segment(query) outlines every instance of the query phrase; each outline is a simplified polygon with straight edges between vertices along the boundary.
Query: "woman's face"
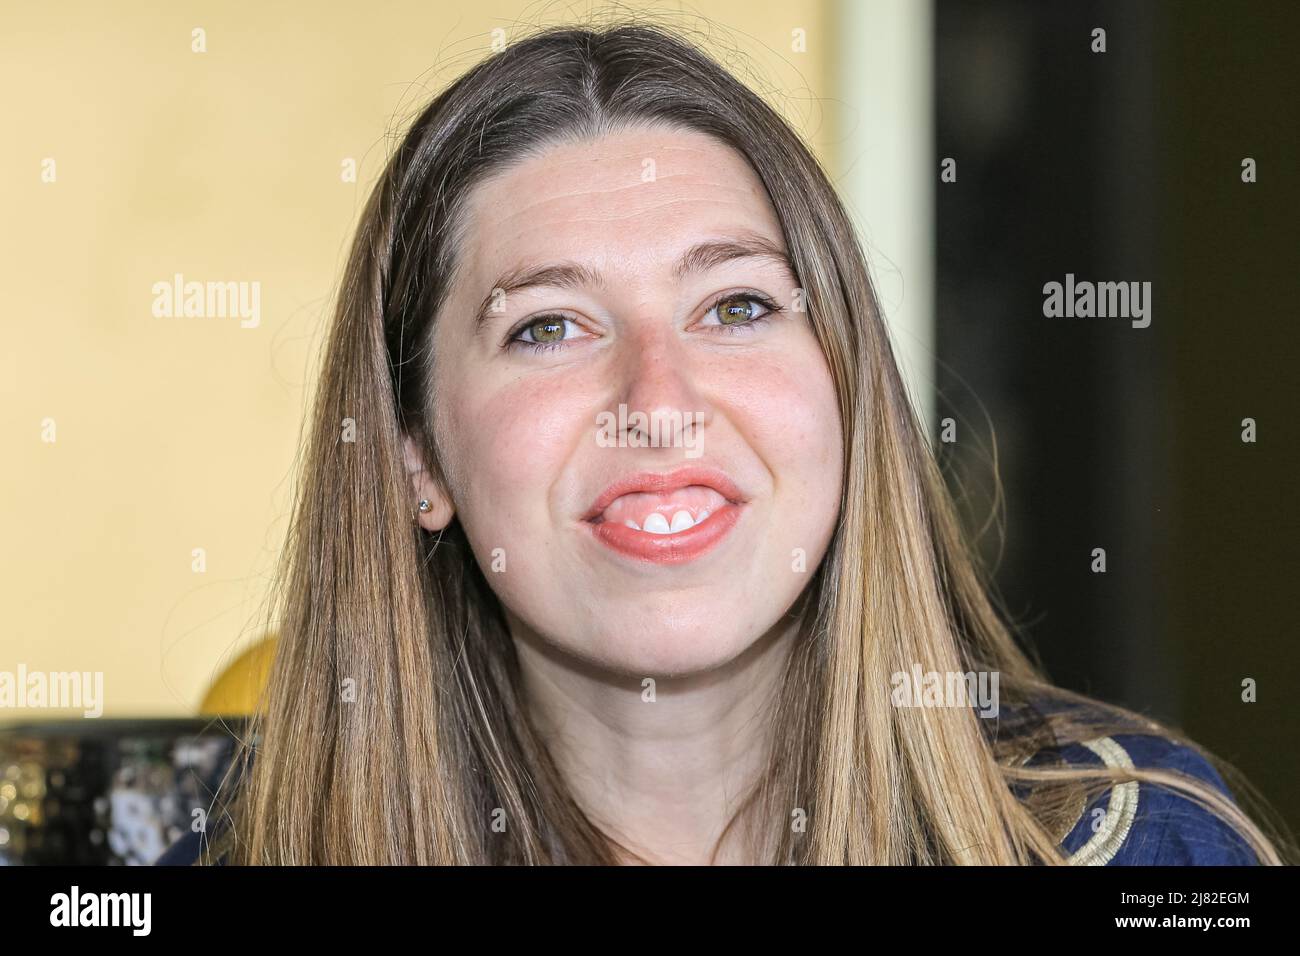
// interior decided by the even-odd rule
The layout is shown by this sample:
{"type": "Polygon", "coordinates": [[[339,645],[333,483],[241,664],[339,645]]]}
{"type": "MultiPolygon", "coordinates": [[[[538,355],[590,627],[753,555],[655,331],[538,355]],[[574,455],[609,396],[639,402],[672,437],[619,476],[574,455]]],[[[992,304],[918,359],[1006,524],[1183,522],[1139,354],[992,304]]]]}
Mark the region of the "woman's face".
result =
{"type": "MultiPolygon", "coordinates": [[[[486,578],[503,603],[516,637],[524,627],[551,645],[605,668],[636,675],[685,674],[725,664],[779,622],[805,587],[825,553],[839,510],[842,440],[834,385],[787,263],[779,222],[756,175],[736,151],[696,132],[639,130],[552,148],[482,182],[468,198],[457,274],[434,327],[433,414],[454,507],[486,578]]],[[[437,508],[422,518],[428,528],[441,524],[437,508]]],[[[416,491],[428,498],[435,492],[420,475],[416,491]]]]}

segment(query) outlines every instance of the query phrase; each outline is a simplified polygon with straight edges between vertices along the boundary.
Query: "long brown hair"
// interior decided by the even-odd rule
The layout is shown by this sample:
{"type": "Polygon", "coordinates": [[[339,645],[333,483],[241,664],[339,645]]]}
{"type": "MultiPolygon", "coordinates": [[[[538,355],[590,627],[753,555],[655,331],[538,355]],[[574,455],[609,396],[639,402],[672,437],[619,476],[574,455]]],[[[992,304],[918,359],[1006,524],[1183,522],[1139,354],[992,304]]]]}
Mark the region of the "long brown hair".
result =
{"type": "Polygon", "coordinates": [[[265,697],[237,767],[245,776],[225,809],[223,836],[212,849],[235,863],[306,864],[612,863],[620,859],[615,842],[587,818],[556,768],[521,699],[518,664],[503,614],[456,521],[438,535],[419,530],[401,444],[409,434],[445,486],[432,420],[433,327],[455,269],[465,196],[486,176],[559,140],[577,141],[620,128],[654,125],[700,131],[747,157],[774,207],[838,395],[846,460],[838,528],[800,603],[800,623],[772,720],[768,770],[741,809],[755,860],[798,864],[1063,863],[1060,841],[1088,795],[1129,780],[1170,787],[1228,820],[1266,863],[1279,861],[1273,842],[1232,803],[1193,776],[1112,766],[1024,765],[1044,745],[1090,740],[1113,729],[1186,739],[1143,718],[1055,690],[1019,649],[993,602],[901,380],[860,247],[840,201],[812,154],[775,110],[698,48],[659,26],[543,30],[492,55],[445,88],[415,120],[389,160],[364,210],[344,275],[319,385],[278,596],[279,647],[265,697]],[[1004,703],[1019,719],[985,722],[967,707],[891,707],[891,677],[914,666],[941,673],[997,672],[1004,703]]]}

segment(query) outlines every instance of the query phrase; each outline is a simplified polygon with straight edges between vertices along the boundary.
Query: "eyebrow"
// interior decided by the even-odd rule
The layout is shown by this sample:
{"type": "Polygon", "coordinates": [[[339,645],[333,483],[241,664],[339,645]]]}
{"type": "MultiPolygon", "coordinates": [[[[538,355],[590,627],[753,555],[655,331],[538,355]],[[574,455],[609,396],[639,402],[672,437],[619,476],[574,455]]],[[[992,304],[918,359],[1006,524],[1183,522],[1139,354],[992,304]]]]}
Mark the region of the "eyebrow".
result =
{"type": "MultiPolygon", "coordinates": [[[[707,271],[730,261],[753,258],[766,260],[782,266],[792,278],[796,274],[788,254],[778,245],[761,235],[751,233],[738,236],[709,240],[694,245],[683,254],[673,267],[673,277],[679,280],[690,274],[707,271]]],[[[607,287],[604,279],[598,272],[574,262],[560,262],[537,267],[521,267],[509,270],[497,279],[475,314],[474,327],[476,334],[486,321],[497,295],[505,296],[534,287],[566,288],[607,287]]]]}

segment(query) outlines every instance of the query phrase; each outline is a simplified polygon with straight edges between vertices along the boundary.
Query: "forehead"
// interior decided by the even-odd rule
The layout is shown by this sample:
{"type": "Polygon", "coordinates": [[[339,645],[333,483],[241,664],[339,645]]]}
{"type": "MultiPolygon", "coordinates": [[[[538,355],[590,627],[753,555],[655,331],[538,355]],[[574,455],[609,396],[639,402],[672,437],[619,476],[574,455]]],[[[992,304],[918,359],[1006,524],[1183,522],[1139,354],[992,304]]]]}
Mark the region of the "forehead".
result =
{"type": "Polygon", "coordinates": [[[503,267],[561,258],[585,261],[602,271],[667,269],[684,248],[709,235],[752,231],[783,247],[780,224],[760,181],[745,159],[729,146],[698,132],[674,129],[621,130],[596,139],[553,145],[478,184],[468,199],[464,227],[465,267],[474,281],[486,281],[503,267]]]}

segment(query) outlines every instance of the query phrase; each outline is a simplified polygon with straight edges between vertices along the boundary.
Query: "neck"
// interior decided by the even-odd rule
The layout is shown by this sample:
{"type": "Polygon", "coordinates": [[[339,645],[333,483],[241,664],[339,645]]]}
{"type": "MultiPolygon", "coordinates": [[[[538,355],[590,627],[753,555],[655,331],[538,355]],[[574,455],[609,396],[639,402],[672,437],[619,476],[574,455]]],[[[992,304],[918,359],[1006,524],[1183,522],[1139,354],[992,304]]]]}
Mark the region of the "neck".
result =
{"type": "Polygon", "coordinates": [[[571,656],[509,617],[518,653],[528,711],[578,805],[596,826],[641,859],[627,858],[623,862],[687,865],[756,863],[742,820],[728,833],[725,845],[717,846],[730,821],[767,770],[772,708],[797,629],[797,622],[785,618],[736,658],[706,672],[655,678],[652,697],[644,678],[609,672],[571,656]]]}

